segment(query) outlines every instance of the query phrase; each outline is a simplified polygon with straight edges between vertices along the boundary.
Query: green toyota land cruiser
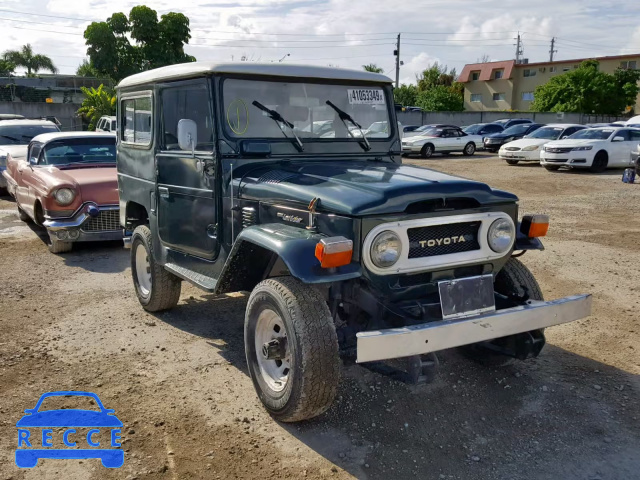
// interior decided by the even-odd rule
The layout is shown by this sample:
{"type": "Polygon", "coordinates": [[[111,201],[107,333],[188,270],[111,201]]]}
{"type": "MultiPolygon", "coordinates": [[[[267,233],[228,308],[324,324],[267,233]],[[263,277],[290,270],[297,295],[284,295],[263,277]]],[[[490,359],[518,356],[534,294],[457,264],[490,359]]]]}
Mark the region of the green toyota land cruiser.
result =
{"type": "Polygon", "coordinates": [[[248,63],[234,64],[189,63],[165,67],[128,77],[119,84],[117,158],[121,222],[130,251],[134,289],[143,308],[154,313],[177,306],[183,279],[211,293],[250,291],[245,314],[245,346],[248,369],[261,402],[276,419],[289,422],[307,419],[324,412],[333,402],[340,376],[341,358],[351,357],[367,366],[394,359],[415,380],[423,379],[434,364],[434,352],[456,347],[476,359],[527,358],[541,353],[545,328],[589,316],[592,298],[586,294],[545,302],[536,280],[516,257],[528,250],[543,250],[539,238],[547,233],[548,218],[542,214],[519,217],[517,196],[480,183],[401,163],[401,136],[395,116],[391,79],[379,74],[322,67],[248,63]]]}

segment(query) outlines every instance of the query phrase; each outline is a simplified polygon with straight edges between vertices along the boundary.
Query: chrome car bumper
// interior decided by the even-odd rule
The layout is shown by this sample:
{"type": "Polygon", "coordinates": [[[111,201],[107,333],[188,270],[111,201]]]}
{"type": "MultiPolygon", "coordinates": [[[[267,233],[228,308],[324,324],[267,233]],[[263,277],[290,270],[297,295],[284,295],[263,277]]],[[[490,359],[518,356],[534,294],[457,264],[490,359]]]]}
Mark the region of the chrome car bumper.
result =
{"type": "Polygon", "coordinates": [[[85,205],[78,210],[72,217],[66,218],[49,218],[42,223],[47,229],[50,235],[62,241],[74,242],[83,241],[99,241],[122,240],[124,231],[119,225],[103,223],[105,228],[95,227],[89,228],[91,220],[106,212],[113,212],[114,217],[119,217],[119,206],[114,206],[98,207],[98,215],[94,216],[89,214],[85,205]]]}
{"type": "Polygon", "coordinates": [[[357,362],[361,363],[424,354],[508,336],[570,322],[587,317],[591,314],[592,296],[587,294],[572,296],[547,302],[539,301],[529,301],[526,305],[496,311],[488,314],[452,321],[440,321],[405,327],[357,333],[357,362]]]}

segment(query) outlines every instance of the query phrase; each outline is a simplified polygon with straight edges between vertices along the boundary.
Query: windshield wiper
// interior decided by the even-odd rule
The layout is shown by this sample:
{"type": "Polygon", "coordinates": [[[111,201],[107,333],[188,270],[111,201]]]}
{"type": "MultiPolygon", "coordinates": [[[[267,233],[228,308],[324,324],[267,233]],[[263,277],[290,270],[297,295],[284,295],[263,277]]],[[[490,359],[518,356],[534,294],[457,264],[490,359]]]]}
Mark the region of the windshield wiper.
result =
{"type": "MultiPolygon", "coordinates": [[[[270,109],[256,100],[255,99],[252,103],[254,106],[267,113],[270,118],[275,121],[280,125],[282,124],[286,126],[290,129],[292,133],[295,138],[295,142],[293,144],[300,152],[304,152],[304,146],[294,129],[294,125],[282,117],[281,114],[274,110],[270,109]]],[[[284,136],[289,139],[282,127],[281,130],[284,136]]]]}
{"type": "Polygon", "coordinates": [[[326,103],[329,106],[337,113],[340,119],[343,123],[349,134],[352,138],[356,139],[355,135],[349,129],[346,123],[347,120],[360,131],[361,137],[364,143],[358,142],[366,152],[372,149],[367,138],[362,129],[361,125],[356,122],[348,113],[342,110],[331,102],[332,101],[327,100],[326,103]]]}

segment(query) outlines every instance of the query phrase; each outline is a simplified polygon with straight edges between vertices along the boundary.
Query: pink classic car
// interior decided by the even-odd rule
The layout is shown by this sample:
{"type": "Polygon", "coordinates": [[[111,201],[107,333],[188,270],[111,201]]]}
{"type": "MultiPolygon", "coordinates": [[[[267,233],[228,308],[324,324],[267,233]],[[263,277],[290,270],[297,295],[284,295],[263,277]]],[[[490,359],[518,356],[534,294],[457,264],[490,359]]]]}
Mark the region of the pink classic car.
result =
{"type": "Polygon", "coordinates": [[[30,142],[26,158],[7,158],[7,168],[3,173],[10,194],[15,197],[20,217],[24,221],[32,220],[38,225],[46,228],[49,236],[49,248],[54,254],[70,251],[74,242],[112,240],[122,239],[123,231],[119,223],[119,202],[117,181],[115,136],[109,133],[79,132],[43,134],[36,137],[30,142]]]}

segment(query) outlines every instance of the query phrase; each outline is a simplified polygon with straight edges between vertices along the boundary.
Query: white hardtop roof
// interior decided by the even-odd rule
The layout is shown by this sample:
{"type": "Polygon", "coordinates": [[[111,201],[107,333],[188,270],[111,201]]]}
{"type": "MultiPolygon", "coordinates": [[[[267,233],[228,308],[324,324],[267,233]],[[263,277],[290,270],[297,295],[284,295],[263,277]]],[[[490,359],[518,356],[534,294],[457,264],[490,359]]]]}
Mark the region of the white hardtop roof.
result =
{"type": "Polygon", "coordinates": [[[555,123],[551,124],[547,124],[540,128],[548,127],[561,128],[567,129],[565,128],[576,127],[583,127],[588,128],[585,126],[580,124],[560,123],[555,123]]]}
{"type": "Polygon", "coordinates": [[[274,63],[261,64],[252,62],[232,63],[194,62],[173,65],[139,73],[125,78],[119,83],[117,88],[123,88],[146,84],[155,82],[202,76],[209,74],[234,74],[285,77],[294,77],[299,79],[310,78],[317,78],[331,80],[342,80],[378,83],[392,83],[391,79],[385,75],[358,70],[302,65],[274,63]]]}
{"type": "Polygon", "coordinates": [[[46,120],[37,120],[15,119],[10,120],[0,120],[0,126],[39,126],[43,125],[48,126],[56,126],[56,124],[50,121],[46,120]]]}
{"type": "Polygon", "coordinates": [[[77,131],[70,132],[63,132],[47,133],[38,135],[31,140],[43,143],[47,143],[55,140],[59,140],[83,138],[91,137],[98,138],[102,138],[106,137],[115,139],[115,134],[110,132],[77,131]]]}

